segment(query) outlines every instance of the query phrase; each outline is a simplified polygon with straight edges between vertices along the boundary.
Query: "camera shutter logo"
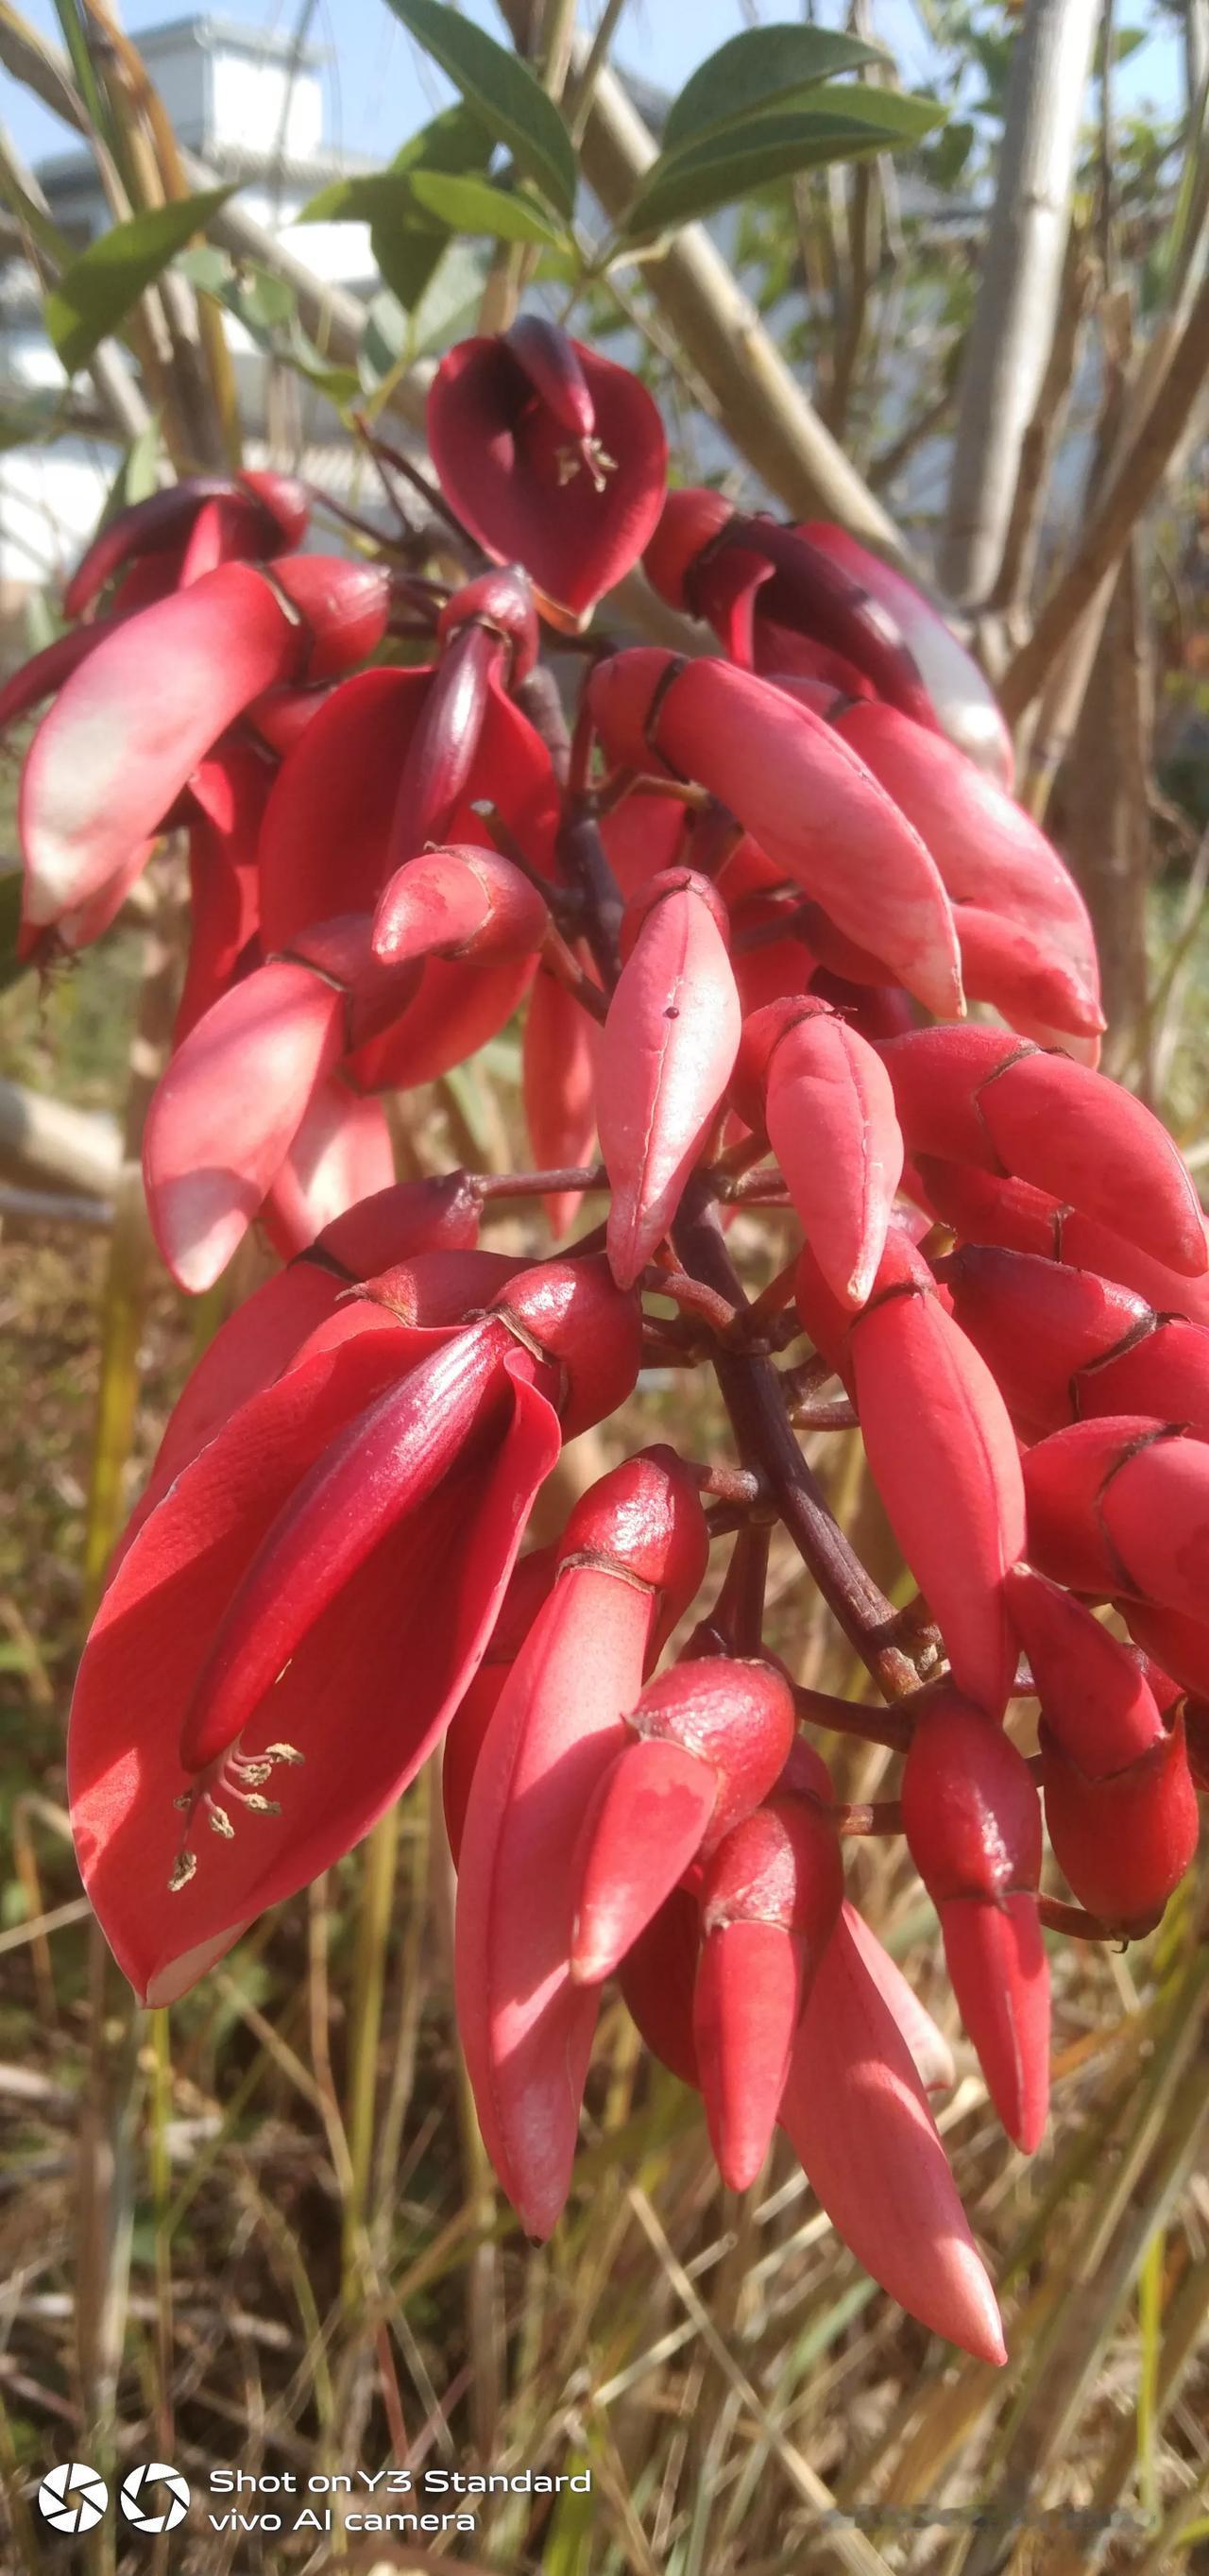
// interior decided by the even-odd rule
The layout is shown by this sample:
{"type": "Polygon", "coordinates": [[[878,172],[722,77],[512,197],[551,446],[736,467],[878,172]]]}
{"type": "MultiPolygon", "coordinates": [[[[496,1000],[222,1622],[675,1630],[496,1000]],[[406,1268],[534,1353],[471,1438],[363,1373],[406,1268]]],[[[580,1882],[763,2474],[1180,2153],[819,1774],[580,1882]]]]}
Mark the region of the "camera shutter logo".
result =
{"type": "Polygon", "coordinates": [[[39,2512],[50,2527],[60,2533],[76,2536],[90,2532],[102,2521],[108,2505],[108,2490],[104,2481],[89,2464],[73,2461],[52,2469],[38,2488],[37,2501],[39,2512]]]}
{"type": "Polygon", "coordinates": [[[181,2472],[165,2462],[153,2462],[136,2467],[124,2478],[120,2492],[121,2508],[127,2522],[136,2529],[152,2536],[172,2531],[185,2519],[190,2501],[190,2487],[181,2472]]]}

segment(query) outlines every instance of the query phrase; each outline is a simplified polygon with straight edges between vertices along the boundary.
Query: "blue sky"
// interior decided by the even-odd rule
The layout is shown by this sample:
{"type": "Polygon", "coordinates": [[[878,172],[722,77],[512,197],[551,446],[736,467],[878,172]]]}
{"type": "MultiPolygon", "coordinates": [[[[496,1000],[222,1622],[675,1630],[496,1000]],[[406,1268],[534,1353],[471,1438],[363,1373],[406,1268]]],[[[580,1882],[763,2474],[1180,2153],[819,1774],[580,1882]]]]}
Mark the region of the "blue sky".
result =
{"type": "MultiPolygon", "coordinates": [[[[326,52],[326,139],[350,149],[386,157],[447,93],[383,0],[319,0],[312,31],[326,52]]],[[[619,59],[647,78],[673,90],[714,48],[750,19],[739,0],[629,0],[616,50],[619,59]]],[[[927,77],[930,50],[914,0],[873,0],[876,32],[895,54],[905,86],[927,77]]],[[[1121,74],[1118,96],[1123,107],[1154,97],[1169,105],[1178,94],[1178,59],[1174,36],[1164,36],[1141,49],[1121,74]]],[[[64,148],[65,132],[17,83],[0,75],[0,114],[22,153],[30,160],[64,148]]],[[[289,34],[296,24],[302,0],[217,0],[212,14],[289,34]]],[[[122,16],[130,32],[190,13],[170,0],[128,0],[122,16]]],[[[58,37],[53,0],[25,0],[25,15],[48,36],[58,37]]],[[[492,0],[468,0],[468,13],[497,34],[501,24],[492,0]]],[[[757,14],[766,20],[796,15],[798,0],[763,0],[757,14]]],[[[1117,12],[1118,23],[1144,22],[1142,0],[1117,12]]],[[[842,18],[840,0],[825,0],[819,16],[842,18]]],[[[596,0],[584,0],[580,18],[590,25],[596,15],[596,0]]]]}

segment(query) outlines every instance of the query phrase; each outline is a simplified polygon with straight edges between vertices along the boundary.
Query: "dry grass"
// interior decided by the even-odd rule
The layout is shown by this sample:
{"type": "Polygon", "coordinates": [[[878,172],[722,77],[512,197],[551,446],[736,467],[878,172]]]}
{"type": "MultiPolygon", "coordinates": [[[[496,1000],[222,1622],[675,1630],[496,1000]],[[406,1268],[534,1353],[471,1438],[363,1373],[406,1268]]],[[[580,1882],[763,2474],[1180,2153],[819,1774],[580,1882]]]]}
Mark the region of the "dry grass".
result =
{"type": "MultiPolygon", "coordinates": [[[[0,1390],[0,1677],[7,1837],[0,1898],[0,2099],[8,2135],[0,2184],[0,2445],[13,2523],[3,2565],[36,2576],[64,2562],[32,2509],[38,2475],[55,2460],[175,2461],[195,2489],[190,2522],[168,2541],[120,2535],[112,2515],[78,2554],[94,2576],[120,2567],[201,2576],[439,2563],[561,2576],[775,2576],[799,2569],[964,2571],[1180,2568],[1209,2536],[1209,2373],[1201,2331],[1209,2294],[1209,2192],[1204,2173],[1209,1955],[1191,1889],[1156,1938],[1120,1957],[1056,1944],[1055,2112],[1044,2151],[1029,2166],[1003,2142],[964,2042],[957,2091],[940,2116],[963,2194],[1006,2300],[1012,2361],[1000,2374],[940,2347],[875,2290],[835,2238],[783,2142],[745,2203],[720,2191],[694,2100],[641,2055],[620,2004],[605,2008],[571,2207],[548,2250],[527,2246],[487,2172],[452,2034],[448,1870],[426,1784],[331,1878],[262,1922],[172,2016],[137,2013],[85,1917],[63,1818],[63,1722],[103,1484],[92,1472],[106,1247],[60,1237],[0,1244],[5,1343],[0,1390]],[[308,2502],[305,2479],[406,2460],[412,2467],[591,2473],[592,2493],[474,2497],[475,2533],[389,2543],[287,2527],[308,2502]],[[238,2502],[208,2493],[217,2467],[297,2484],[241,2503],[282,2513],[282,2534],[213,2532],[203,2517],[238,2502]]],[[[161,1285],[117,1332],[110,1282],[108,1419],[121,1422],[123,1350],[136,1352],[135,1481],[188,1359],[195,1321],[161,1285]]],[[[859,1901],[950,2025],[932,1917],[895,1845],[873,1845],[852,1863],[859,1901]]],[[[418,1133],[425,1153],[505,1150],[512,1069],[505,1049],[493,1066],[494,1105],[465,1085],[418,1133]]],[[[775,1638],[809,1680],[849,1682],[796,1564],[774,1564],[775,1638]]],[[[101,1083],[125,1036],[76,995],[96,1051],[71,1050],[77,1093],[101,1083]]],[[[868,1795],[894,1757],[850,1743],[834,1748],[845,1795],[868,1795]]],[[[3,1006],[22,1068],[36,1037],[21,990],[3,1006]]],[[[832,1439],[825,1464],[840,1486],[853,1476],[852,1442],[832,1439]]],[[[861,1536],[874,1556],[887,1542],[867,1508],[861,1536]]]]}

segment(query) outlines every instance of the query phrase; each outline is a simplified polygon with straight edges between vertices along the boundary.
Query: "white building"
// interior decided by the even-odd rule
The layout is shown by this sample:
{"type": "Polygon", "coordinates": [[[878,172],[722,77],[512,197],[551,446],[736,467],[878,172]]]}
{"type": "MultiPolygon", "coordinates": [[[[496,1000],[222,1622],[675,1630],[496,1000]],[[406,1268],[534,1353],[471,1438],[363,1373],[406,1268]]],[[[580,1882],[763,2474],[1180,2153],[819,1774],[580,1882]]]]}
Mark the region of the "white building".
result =
{"type": "MultiPolygon", "coordinates": [[[[138,45],[180,140],[222,180],[240,182],[240,205],[323,276],[367,293],[377,284],[366,227],[350,224],[296,226],[300,209],[325,183],[365,164],[324,149],[319,49],[206,14],[191,16],[139,33],[138,45]]],[[[81,553],[115,469],[118,454],[102,422],[91,428],[91,381],[81,376],[75,387],[81,426],[63,436],[0,453],[0,620],[17,624],[11,642],[21,650],[20,609],[29,592],[59,579],[81,553]]],[[[307,450],[339,438],[339,422],[323,399],[267,361],[236,320],[224,317],[249,438],[249,461],[263,461],[267,412],[272,421],[274,463],[311,465],[307,450]]],[[[36,279],[18,251],[0,264],[0,403],[10,411],[43,391],[63,392],[64,374],[43,328],[36,279]]],[[[91,154],[82,145],[42,164],[36,174],[55,222],[79,250],[110,221],[91,154]]]]}

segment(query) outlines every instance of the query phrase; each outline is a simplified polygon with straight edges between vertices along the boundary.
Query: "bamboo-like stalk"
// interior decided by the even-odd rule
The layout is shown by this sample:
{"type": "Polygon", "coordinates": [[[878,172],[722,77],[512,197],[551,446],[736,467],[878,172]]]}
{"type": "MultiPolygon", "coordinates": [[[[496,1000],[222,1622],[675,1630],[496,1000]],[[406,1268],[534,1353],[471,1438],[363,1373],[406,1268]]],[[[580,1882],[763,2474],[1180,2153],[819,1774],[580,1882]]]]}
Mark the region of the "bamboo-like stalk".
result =
{"type": "Polygon", "coordinates": [[[962,603],[978,604],[989,596],[999,574],[1027,428],[1037,407],[1057,318],[1076,146],[1100,0],[1029,0],[1013,50],[994,208],[981,265],[981,282],[964,356],[940,570],[949,593],[962,603]]]}

